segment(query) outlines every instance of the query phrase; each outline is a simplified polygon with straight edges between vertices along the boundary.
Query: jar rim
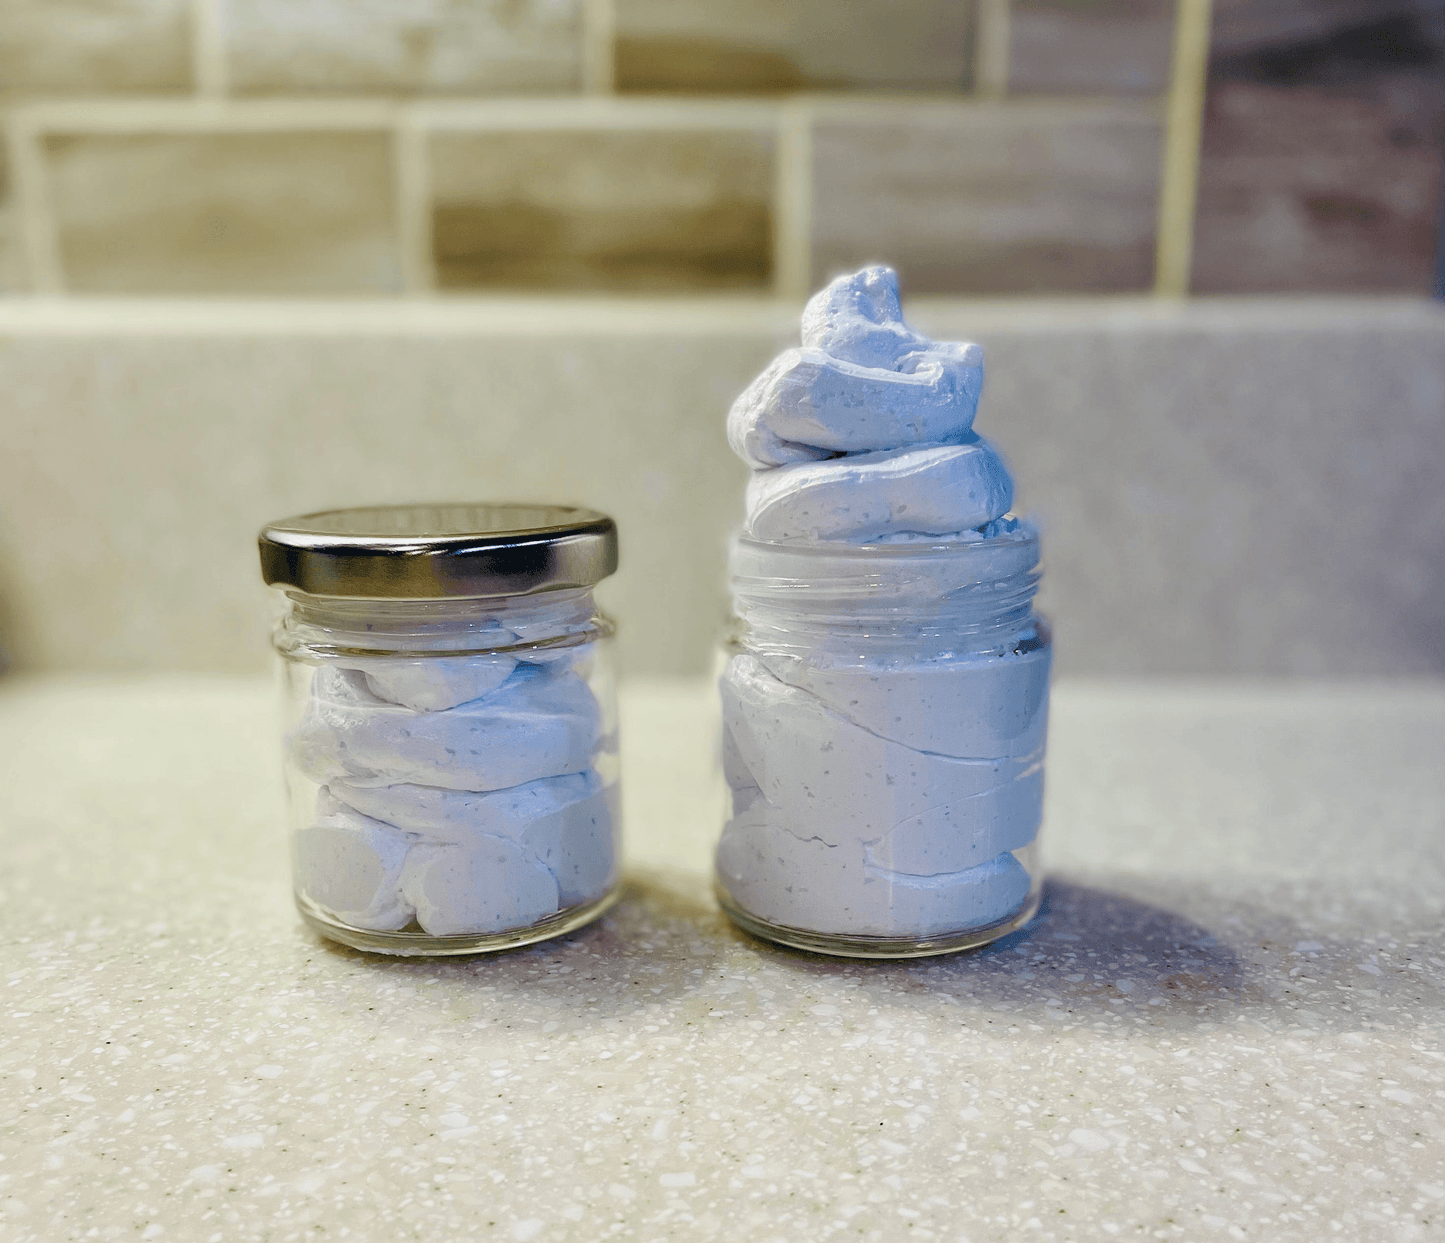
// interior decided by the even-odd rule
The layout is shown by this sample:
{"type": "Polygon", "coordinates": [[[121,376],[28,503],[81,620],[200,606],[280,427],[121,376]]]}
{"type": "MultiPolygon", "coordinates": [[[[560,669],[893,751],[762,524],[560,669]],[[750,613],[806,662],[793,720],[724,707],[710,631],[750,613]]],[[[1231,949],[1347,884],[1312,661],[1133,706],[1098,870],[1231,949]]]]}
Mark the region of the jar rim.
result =
{"type": "Polygon", "coordinates": [[[735,537],[735,548],[760,557],[798,558],[802,561],[834,559],[861,561],[883,559],[892,559],[899,562],[935,560],[956,557],[984,557],[994,555],[1003,548],[1039,544],[1040,538],[1036,525],[1029,519],[1010,514],[1004,517],[1014,521],[1014,528],[990,536],[971,539],[943,537],[873,543],[854,543],[838,540],[782,541],[764,540],[739,532],[735,537]]]}
{"type": "Polygon", "coordinates": [[[739,534],[730,549],[729,566],[734,605],[742,614],[778,609],[785,615],[876,620],[942,608],[956,613],[993,612],[1031,601],[1040,577],[1040,538],[1032,522],[1014,519],[1007,530],[975,540],[860,545],[826,541],[792,543],[761,541],[739,534]]]}
{"type": "Polygon", "coordinates": [[[427,600],[459,597],[482,598],[591,587],[614,572],[618,563],[617,531],[613,519],[595,510],[567,505],[479,502],[356,507],[315,512],[267,524],[258,536],[262,575],[268,585],[313,596],[427,600]]]}

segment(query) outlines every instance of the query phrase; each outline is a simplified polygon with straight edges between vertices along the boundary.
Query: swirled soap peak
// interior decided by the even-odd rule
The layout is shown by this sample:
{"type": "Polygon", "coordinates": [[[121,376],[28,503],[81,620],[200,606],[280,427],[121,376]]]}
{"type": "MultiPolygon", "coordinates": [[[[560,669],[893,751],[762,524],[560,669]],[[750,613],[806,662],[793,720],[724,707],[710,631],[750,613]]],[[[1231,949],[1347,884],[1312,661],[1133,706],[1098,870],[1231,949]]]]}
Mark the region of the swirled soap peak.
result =
{"type": "Polygon", "coordinates": [[[982,350],[976,344],[935,342],[912,330],[902,319],[896,273],[877,265],[836,279],[809,301],[802,318],[802,348],[785,351],[737,398],[727,422],[731,447],[756,470],[850,453],[960,440],[971,428],[983,382],[982,350]]]}
{"type": "Polygon", "coordinates": [[[748,489],[746,535],[769,542],[830,541],[869,543],[909,539],[983,538],[1012,505],[1013,481],[998,450],[971,430],[983,382],[982,348],[972,343],[933,342],[903,321],[895,272],[875,265],[838,278],[809,301],[802,317],[802,346],[778,356],[733,404],[728,421],[729,443],[755,471],[748,489]]]}
{"type": "MultiPolygon", "coordinates": [[[[879,265],[837,278],[808,301],[801,318],[802,345],[817,348],[841,360],[895,372],[910,369],[899,364],[909,356],[940,348],[938,344],[912,329],[903,321],[897,276],[892,268],[879,265]]],[[[975,351],[972,364],[981,369],[982,355],[977,346],[944,343],[942,349],[975,351]]]]}

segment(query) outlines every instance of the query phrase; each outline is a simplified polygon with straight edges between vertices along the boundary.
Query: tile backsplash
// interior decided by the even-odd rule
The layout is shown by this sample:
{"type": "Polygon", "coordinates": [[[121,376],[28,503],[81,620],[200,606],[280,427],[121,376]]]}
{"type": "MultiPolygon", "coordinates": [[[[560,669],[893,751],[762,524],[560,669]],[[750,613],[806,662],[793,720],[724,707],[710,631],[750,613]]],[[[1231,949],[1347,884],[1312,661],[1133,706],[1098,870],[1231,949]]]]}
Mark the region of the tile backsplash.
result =
{"type": "Polygon", "coordinates": [[[288,92],[496,94],[571,92],[582,85],[582,0],[225,0],[221,18],[227,41],[227,78],[237,92],[288,92]]]}
{"type": "Polygon", "coordinates": [[[299,131],[244,133],[48,134],[44,143],[59,248],[69,290],[79,293],[203,294],[223,290],[246,294],[396,293],[401,285],[391,187],[391,138],[384,132],[309,132],[299,131]]]}
{"type": "Polygon", "coordinates": [[[791,0],[615,0],[615,82],[618,90],[718,94],[803,90],[830,91],[860,89],[959,91],[967,88],[972,78],[974,5],[968,0],[791,0]]]}
{"type": "Polygon", "coordinates": [[[1170,291],[1155,254],[1193,255],[1193,291],[1427,291],[1435,278],[1445,126],[1445,29],[1440,0],[1214,0],[1214,56],[1202,109],[1172,67],[1203,64],[1203,0],[9,0],[0,7],[0,293],[395,295],[514,291],[647,293],[774,292],[795,298],[840,267],[873,257],[897,262],[911,291],[950,294],[1170,291]],[[1199,152],[1197,201],[1181,176],[1199,152]]]}
{"type": "Polygon", "coordinates": [[[90,94],[188,91],[193,85],[193,5],[187,0],[5,0],[0,7],[0,98],[25,94],[90,94]]]}
{"type": "Polygon", "coordinates": [[[1282,44],[1259,29],[1258,15],[1238,0],[1225,0],[1216,23],[1216,53],[1203,127],[1194,289],[1211,293],[1397,291],[1427,294],[1440,279],[1442,176],[1445,171],[1445,5],[1438,0],[1369,4],[1356,0],[1290,6],[1293,41],[1282,44]]]}
{"type": "Polygon", "coordinates": [[[1122,96],[1159,95],[1168,90],[1175,5],[1172,0],[1013,0],[1009,17],[1009,90],[1024,93],[1122,96]]]}
{"type": "Polygon", "coordinates": [[[770,287],[775,140],[772,130],[573,128],[434,134],[430,146],[433,194],[433,249],[437,286],[442,289],[589,290],[640,292],[743,289],[765,291],[770,287]]]}
{"type": "Polygon", "coordinates": [[[1149,291],[1153,278],[1160,128],[1155,108],[1110,102],[1057,104],[1034,101],[999,108],[899,104],[820,119],[814,137],[813,277],[883,258],[898,266],[905,287],[913,293],[1028,294],[1058,291],[1149,291]]]}

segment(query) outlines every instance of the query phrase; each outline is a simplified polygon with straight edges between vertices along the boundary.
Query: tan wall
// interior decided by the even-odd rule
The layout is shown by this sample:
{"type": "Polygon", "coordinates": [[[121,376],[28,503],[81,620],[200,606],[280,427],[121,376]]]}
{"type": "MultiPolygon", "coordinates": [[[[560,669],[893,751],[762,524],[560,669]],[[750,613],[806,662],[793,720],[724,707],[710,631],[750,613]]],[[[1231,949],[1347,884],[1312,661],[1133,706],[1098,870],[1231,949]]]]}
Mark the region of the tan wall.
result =
{"type": "MultiPolygon", "coordinates": [[[[522,301],[465,304],[52,304],[0,307],[0,609],[5,641],[20,665],[53,669],[257,669],[264,664],[268,610],[253,539],[263,521],[334,505],[410,500],[544,498],[594,504],[620,520],[623,568],[608,588],[630,673],[703,671],[725,611],[724,542],[739,512],[744,471],[725,445],[722,420],[733,395],[795,331],[797,307],[769,303],[522,301]]],[[[1021,482],[1019,506],[1042,520],[1047,552],[1046,606],[1057,621],[1061,670],[1077,673],[1409,673],[1445,671],[1445,488],[1445,309],[1415,301],[1196,303],[1163,309],[1148,300],[1002,303],[915,302],[911,318],[934,335],[983,341],[990,371],[978,425],[1004,447],[1021,482]]]]}

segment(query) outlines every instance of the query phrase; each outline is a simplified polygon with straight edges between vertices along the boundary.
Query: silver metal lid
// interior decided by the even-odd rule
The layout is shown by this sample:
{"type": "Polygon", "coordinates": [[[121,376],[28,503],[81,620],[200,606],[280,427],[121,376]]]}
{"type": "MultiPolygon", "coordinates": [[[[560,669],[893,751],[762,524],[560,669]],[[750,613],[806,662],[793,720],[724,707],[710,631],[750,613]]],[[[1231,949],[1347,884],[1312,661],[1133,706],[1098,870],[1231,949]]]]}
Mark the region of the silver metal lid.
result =
{"type": "Polygon", "coordinates": [[[406,599],[501,596],[592,586],[615,571],[618,561],[617,532],[613,520],[594,510],[569,506],[477,503],[364,507],[309,514],[266,525],[258,537],[263,578],[266,584],[319,596],[406,599]]]}

